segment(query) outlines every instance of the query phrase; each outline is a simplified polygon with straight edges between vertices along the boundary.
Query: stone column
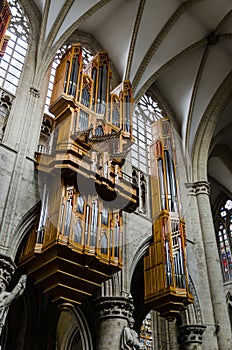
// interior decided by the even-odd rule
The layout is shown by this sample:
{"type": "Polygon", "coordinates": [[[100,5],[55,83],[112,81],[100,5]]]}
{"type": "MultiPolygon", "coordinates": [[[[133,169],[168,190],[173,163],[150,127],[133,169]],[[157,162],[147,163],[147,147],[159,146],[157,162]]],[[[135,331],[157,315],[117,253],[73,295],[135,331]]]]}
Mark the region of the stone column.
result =
{"type": "Polygon", "coordinates": [[[102,297],[97,300],[98,321],[97,350],[110,350],[108,349],[116,350],[120,350],[120,340],[122,331],[124,326],[127,326],[128,320],[132,315],[134,309],[132,300],[124,297],[115,297],[102,297]]]}
{"type": "Polygon", "coordinates": [[[231,341],[231,331],[229,317],[226,302],[226,298],[224,294],[222,276],[217,246],[216,242],[215,233],[209,197],[209,183],[206,181],[200,181],[193,184],[197,200],[202,234],[202,238],[204,246],[205,255],[209,284],[214,316],[215,333],[218,340],[218,348],[221,350],[228,350],[232,348],[231,341]]]}
{"type": "Polygon", "coordinates": [[[187,239],[189,236],[188,230],[189,231],[194,244],[189,246],[187,243],[188,261],[188,266],[190,274],[192,277],[192,282],[195,282],[197,289],[198,305],[197,309],[196,320],[187,320],[187,323],[195,323],[208,325],[207,326],[204,339],[205,339],[206,349],[217,350],[218,348],[218,343],[215,331],[215,326],[214,311],[213,311],[208,273],[205,250],[201,229],[201,225],[195,187],[193,184],[187,184],[189,191],[189,209],[186,226],[187,239]]]}
{"type": "Polygon", "coordinates": [[[206,326],[202,325],[185,325],[180,327],[179,339],[180,347],[181,350],[201,350],[202,348],[202,336],[205,330],[206,326]]]}

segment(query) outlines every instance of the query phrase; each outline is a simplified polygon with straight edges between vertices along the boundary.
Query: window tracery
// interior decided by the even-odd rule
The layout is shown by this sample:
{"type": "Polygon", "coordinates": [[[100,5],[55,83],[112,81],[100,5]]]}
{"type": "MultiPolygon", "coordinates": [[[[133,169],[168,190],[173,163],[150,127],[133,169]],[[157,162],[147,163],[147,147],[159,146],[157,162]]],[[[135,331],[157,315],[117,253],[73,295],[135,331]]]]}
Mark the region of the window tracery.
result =
{"type": "Polygon", "coordinates": [[[164,116],[164,112],[163,112],[158,104],[149,92],[142,96],[135,108],[133,115],[133,135],[135,139],[135,143],[131,146],[132,169],[132,173],[133,183],[137,185],[139,189],[139,207],[138,211],[143,214],[149,215],[148,210],[149,206],[148,204],[149,198],[148,194],[149,190],[149,186],[148,177],[150,174],[150,152],[149,148],[152,140],[151,128],[151,124],[164,116]]]}
{"type": "Polygon", "coordinates": [[[150,122],[154,122],[164,116],[163,113],[162,109],[160,108],[158,102],[153,99],[151,95],[147,94],[144,94],[139,101],[138,105],[140,109],[141,110],[142,110],[144,114],[150,121],[150,122]]]}
{"type": "Polygon", "coordinates": [[[164,112],[163,112],[158,104],[154,99],[150,93],[145,93],[140,99],[138,103],[135,108],[133,115],[133,135],[135,138],[135,142],[131,150],[132,161],[132,165],[137,168],[144,172],[145,174],[149,174],[150,162],[149,146],[151,142],[152,138],[151,131],[151,124],[164,116],[164,112]]]}
{"type": "Polygon", "coordinates": [[[12,14],[8,29],[6,33],[10,38],[7,45],[4,55],[1,60],[0,65],[0,87],[12,94],[15,95],[23,67],[28,48],[30,31],[29,22],[24,12],[23,8],[18,1],[14,0],[9,0],[10,9],[12,14]]]}

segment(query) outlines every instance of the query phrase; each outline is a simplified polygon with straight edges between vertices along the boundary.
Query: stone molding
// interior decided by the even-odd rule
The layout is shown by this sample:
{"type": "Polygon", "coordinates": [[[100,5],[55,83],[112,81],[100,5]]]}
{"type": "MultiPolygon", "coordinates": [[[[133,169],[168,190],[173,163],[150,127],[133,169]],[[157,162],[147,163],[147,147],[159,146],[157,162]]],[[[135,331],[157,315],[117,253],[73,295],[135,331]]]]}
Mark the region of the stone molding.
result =
{"type": "Polygon", "coordinates": [[[179,343],[182,344],[202,344],[203,334],[206,328],[206,326],[197,324],[199,325],[186,325],[180,326],[179,337],[179,343]]]}
{"type": "Polygon", "coordinates": [[[132,316],[134,309],[133,301],[131,299],[123,297],[101,297],[97,299],[96,300],[98,318],[102,319],[103,318],[122,318],[127,320],[132,316]]]}

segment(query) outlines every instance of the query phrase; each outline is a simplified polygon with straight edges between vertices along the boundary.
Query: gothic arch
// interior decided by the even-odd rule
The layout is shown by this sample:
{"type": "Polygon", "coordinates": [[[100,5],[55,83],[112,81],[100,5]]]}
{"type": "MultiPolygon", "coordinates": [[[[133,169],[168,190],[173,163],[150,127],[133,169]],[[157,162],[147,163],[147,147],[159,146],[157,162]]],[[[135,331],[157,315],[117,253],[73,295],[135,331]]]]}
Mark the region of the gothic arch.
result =
{"type": "MultiPolygon", "coordinates": [[[[140,326],[147,313],[151,310],[144,303],[144,292],[143,269],[143,257],[147,250],[151,239],[150,236],[143,244],[136,253],[132,262],[130,272],[130,288],[132,296],[134,301],[135,309],[134,313],[136,322],[135,321],[135,326],[138,330],[140,326]],[[139,285],[139,288],[136,287],[139,285]]],[[[189,305],[187,309],[181,313],[181,318],[178,322],[182,324],[203,324],[202,313],[197,291],[194,284],[193,279],[189,275],[189,279],[190,291],[194,297],[194,303],[189,305]]]]}
{"type": "Polygon", "coordinates": [[[34,282],[29,278],[27,280],[27,287],[22,297],[19,298],[12,303],[7,317],[6,332],[6,338],[3,349],[8,350],[22,348],[26,350],[32,349],[37,350],[42,349],[47,350],[55,347],[55,335],[56,327],[59,311],[55,304],[52,304],[49,297],[43,294],[39,287],[34,286],[34,282]]]}
{"type": "Polygon", "coordinates": [[[30,232],[34,225],[39,213],[40,207],[40,202],[37,202],[21,219],[11,237],[11,243],[10,247],[11,251],[9,252],[12,259],[14,261],[17,254],[17,253],[21,253],[18,250],[25,236],[30,232]]]}
{"type": "Polygon", "coordinates": [[[29,20],[31,28],[32,28],[32,36],[38,37],[40,32],[41,15],[40,14],[34,3],[29,0],[19,0],[18,2],[22,5],[29,20]]]}
{"type": "Polygon", "coordinates": [[[190,291],[194,298],[194,302],[192,304],[188,305],[187,309],[182,313],[182,323],[185,324],[201,324],[205,323],[203,321],[201,309],[197,291],[195,287],[195,285],[190,275],[189,277],[189,281],[190,291]]]}
{"type": "Polygon", "coordinates": [[[232,72],[228,74],[228,75],[222,83],[216,92],[213,99],[212,99],[207,108],[198,127],[192,150],[192,170],[193,182],[200,181],[207,181],[207,172],[208,154],[211,142],[216,125],[226,106],[231,98],[232,92],[232,72]]]}
{"type": "Polygon", "coordinates": [[[130,285],[131,285],[134,272],[135,272],[136,267],[147,251],[148,248],[152,238],[150,235],[142,244],[136,252],[133,258],[130,268],[130,276],[129,274],[130,285]]]}
{"type": "Polygon", "coordinates": [[[79,307],[75,308],[74,307],[71,309],[67,308],[62,311],[59,318],[57,325],[57,343],[56,350],[74,350],[72,349],[81,350],[93,350],[93,346],[90,332],[88,324],[82,311],[79,307]]]}

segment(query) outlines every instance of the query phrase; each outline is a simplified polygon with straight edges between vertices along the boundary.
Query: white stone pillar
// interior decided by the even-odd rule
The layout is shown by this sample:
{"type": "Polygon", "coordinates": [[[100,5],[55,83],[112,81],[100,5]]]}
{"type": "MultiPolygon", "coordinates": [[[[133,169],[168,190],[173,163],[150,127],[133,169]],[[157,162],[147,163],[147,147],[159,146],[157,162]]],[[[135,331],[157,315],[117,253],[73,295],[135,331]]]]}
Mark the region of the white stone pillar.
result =
{"type": "MultiPolygon", "coordinates": [[[[223,350],[228,350],[232,348],[231,339],[231,331],[226,299],[223,288],[222,274],[216,241],[213,221],[209,197],[209,183],[206,181],[199,181],[193,184],[195,191],[198,206],[202,237],[204,248],[207,271],[212,304],[214,316],[214,322],[215,328],[214,333],[217,337],[218,341],[218,349],[223,350]]],[[[205,288],[204,283],[201,288],[205,288]]],[[[206,282],[207,284],[207,277],[205,277],[206,282]]]]}
{"type": "Polygon", "coordinates": [[[187,245],[188,257],[188,265],[190,274],[197,287],[197,293],[199,301],[201,315],[198,316],[197,322],[203,322],[207,327],[205,333],[203,347],[205,349],[218,350],[218,343],[217,338],[215,332],[215,325],[214,314],[211,297],[207,266],[205,250],[201,229],[201,224],[199,214],[198,204],[197,202],[195,185],[191,184],[188,185],[189,191],[189,206],[190,210],[188,214],[188,218],[186,228],[187,239],[188,237],[188,231],[192,230],[191,231],[191,235],[194,244],[191,246],[187,245]]]}

